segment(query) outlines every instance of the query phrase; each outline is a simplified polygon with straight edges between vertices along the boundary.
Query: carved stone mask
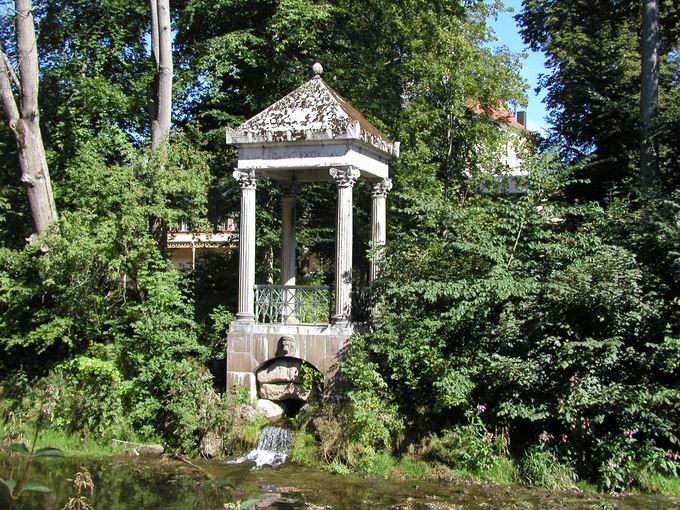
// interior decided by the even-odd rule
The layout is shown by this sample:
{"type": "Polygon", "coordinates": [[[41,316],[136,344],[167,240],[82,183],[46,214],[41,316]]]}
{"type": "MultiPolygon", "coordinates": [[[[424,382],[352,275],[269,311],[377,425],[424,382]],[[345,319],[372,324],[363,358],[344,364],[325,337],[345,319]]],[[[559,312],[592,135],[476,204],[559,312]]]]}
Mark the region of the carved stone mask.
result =
{"type": "Polygon", "coordinates": [[[294,356],[296,352],[296,340],[291,336],[283,336],[279,339],[278,343],[276,355],[277,357],[286,356],[294,356]]]}

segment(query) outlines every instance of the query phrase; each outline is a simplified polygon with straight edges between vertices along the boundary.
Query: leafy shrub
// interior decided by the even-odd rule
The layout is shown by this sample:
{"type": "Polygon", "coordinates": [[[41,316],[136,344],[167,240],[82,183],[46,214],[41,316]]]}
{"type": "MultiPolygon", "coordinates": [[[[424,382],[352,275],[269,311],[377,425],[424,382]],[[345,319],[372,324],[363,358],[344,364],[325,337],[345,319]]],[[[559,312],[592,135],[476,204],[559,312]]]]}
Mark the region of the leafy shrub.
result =
{"type": "Polygon", "coordinates": [[[113,362],[87,356],[79,356],[56,367],[53,375],[47,378],[45,382],[48,401],[52,406],[53,426],[70,432],[75,432],[104,439],[114,437],[126,439],[128,435],[130,424],[124,411],[124,401],[126,386],[123,376],[113,362]]]}
{"type": "Polygon", "coordinates": [[[622,491],[634,486],[643,487],[645,483],[657,476],[677,476],[680,463],[680,455],[670,449],[666,451],[657,447],[650,440],[643,444],[639,444],[636,431],[627,431],[622,434],[611,434],[599,440],[597,451],[599,463],[598,467],[600,488],[612,491],[622,491]]]}
{"type": "MultiPolygon", "coordinates": [[[[666,198],[618,199],[609,204],[568,202],[564,196],[569,179],[563,166],[542,158],[529,164],[526,194],[514,196],[474,193],[458,200],[407,190],[393,198],[394,214],[401,217],[387,244],[384,276],[373,288],[382,311],[373,324],[357,356],[359,369],[352,379],[362,381],[361,391],[396,406],[409,435],[420,437],[446,429],[445,448],[434,449],[447,463],[473,470],[489,469],[489,445],[475,444],[481,433],[464,420],[465,410],[474,402],[485,402],[488,409],[482,417],[486,430],[506,429],[510,440],[522,445],[545,430],[557,439],[553,453],[576,469],[580,478],[603,481],[602,487],[630,484],[635,477],[622,472],[615,445],[607,446],[608,440],[634,429],[642,442],[631,445],[631,458],[637,459],[645,440],[664,450],[678,443],[680,393],[677,386],[680,319],[677,309],[680,192],[666,198]],[[476,451],[480,454],[453,454],[449,451],[476,451]]],[[[365,426],[384,442],[396,438],[380,429],[381,419],[374,417],[365,426]]]]}
{"type": "Polygon", "coordinates": [[[324,468],[330,473],[339,475],[344,476],[350,475],[352,472],[350,468],[346,465],[336,460],[329,463],[324,465],[324,468]]]}
{"type": "Polygon", "coordinates": [[[455,427],[444,430],[441,435],[431,435],[426,438],[420,449],[422,455],[432,460],[444,463],[450,467],[478,475],[483,475],[492,471],[499,460],[507,455],[507,440],[503,434],[495,434],[487,430],[484,426],[476,412],[468,412],[468,424],[455,427]]]}
{"type": "Polygon", "coordinates": [[[370,360],[365,345],[366,338],[359,336],[354,338],[347,361],[342,364],[341,370],[345,377],[352,383],[348,392],[351,414],[351,425],[347,432],[351,440],[359,443],[364,447],[376,450],[391,448],[404,426],[402,419],[385,382],[378,370],[378,366],[370,360]]]}

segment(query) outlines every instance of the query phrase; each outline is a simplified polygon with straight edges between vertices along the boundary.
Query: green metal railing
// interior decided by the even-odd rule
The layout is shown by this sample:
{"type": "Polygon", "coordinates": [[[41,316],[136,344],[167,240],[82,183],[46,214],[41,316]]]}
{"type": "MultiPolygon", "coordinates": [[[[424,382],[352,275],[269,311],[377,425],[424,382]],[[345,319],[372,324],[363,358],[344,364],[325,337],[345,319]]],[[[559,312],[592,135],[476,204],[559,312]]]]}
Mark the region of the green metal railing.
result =
{"type": "Polygon", "coordinates": [[[321,324],[330,322],[331,312],[331,307],[334,302],[333,292],[329,286],[321,286],[299,285],[292,286],[276,285],[255,285],[255,310],[256,322],[266,324],[321,324]]]}

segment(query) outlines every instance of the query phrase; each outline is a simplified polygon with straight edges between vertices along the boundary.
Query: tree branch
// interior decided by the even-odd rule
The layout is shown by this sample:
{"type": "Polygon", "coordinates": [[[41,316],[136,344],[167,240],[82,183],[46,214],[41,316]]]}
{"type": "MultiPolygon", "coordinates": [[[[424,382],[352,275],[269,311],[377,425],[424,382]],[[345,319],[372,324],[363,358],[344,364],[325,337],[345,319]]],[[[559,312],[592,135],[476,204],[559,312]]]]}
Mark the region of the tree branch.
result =
{"type": "Polygon", "coordinates": [[[158,9],[158,5],[157,0],[150,0],[151,14],[151,34],[152,54],[155,60],[157,69],[160,65],[159,58],[159,32],[158,9]]]}
{"type": "Polygon", "coordinates": [[[16,102],[15,98],[11,89],[10,78],[10,66],[6,54],[0,50],[0,95],[7,119],[9,125],[13,132],[16,128],[16,124],[20,117],[19,111],[16,102]]]}
{"type": "Polygon", "coordinates": [[[15,71],[8,57],[5,53],[0,50],[0,54],[2,54],[2,58],[6,66],[10,76],[16,88],[19,93],[21,90],[21,83],[18,76],[15,71]]]}

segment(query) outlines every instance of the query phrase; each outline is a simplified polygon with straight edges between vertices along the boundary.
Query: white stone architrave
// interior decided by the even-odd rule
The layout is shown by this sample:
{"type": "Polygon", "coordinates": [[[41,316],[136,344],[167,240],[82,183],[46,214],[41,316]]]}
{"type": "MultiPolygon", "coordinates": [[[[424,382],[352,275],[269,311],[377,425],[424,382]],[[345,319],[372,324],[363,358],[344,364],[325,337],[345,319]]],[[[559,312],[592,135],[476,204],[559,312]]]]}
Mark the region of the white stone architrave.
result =
{"type": "Polygon", "coordinates": [[[372,223],[371,236],[371,242],[374,254],[370,261],[369,280],[371,282],[375,281],[380,275],[381,269],[381,260],[384,255],[382,250],[386,242],[386,198],[393,185],[391,179],[386,178],[371,184],[372,210],[371,219],[372,223]]]}

